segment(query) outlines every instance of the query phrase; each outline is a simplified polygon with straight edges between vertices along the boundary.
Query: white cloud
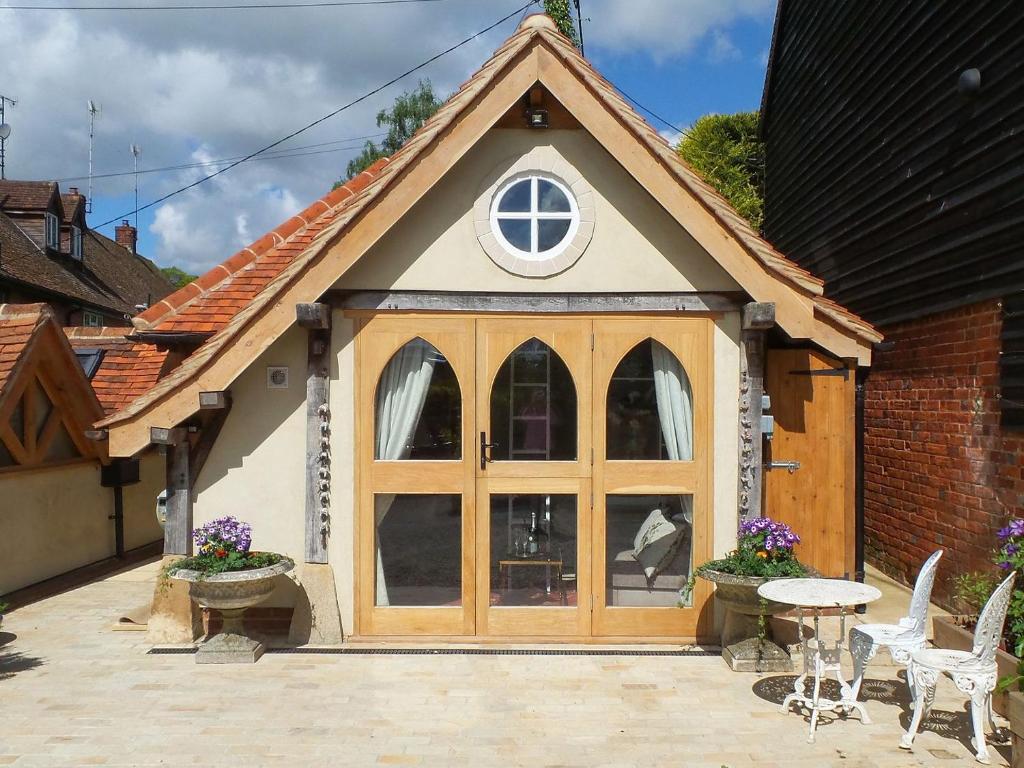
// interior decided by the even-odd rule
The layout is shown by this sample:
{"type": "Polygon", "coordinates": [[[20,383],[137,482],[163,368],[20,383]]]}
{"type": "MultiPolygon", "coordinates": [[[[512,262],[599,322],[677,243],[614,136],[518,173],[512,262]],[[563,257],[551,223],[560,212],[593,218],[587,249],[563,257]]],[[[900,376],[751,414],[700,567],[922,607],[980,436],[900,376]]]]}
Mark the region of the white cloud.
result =
{"type": "MultiPolygon", "coordinates": [[[[96,127],[95,166],[97,174],[131,170],[130,142],[142,146],[141,169],[244,155],[331,111],[485,26],[516,6],[514,0],[447,0],[443,3],[248,12],[133,13],[5,11],[0,19],[0,49],[19,54],[0,57],[0,87],[20,101],[6,116],[15,129],[7,146],[8,178],[60,178],[86,175],[88,152],[87,98],[104,107],[96,127]]],[[[147,256],[197,272],[217,263],[328,191],[361,142],[350,142],[350,151],[248,163],[158,206],[149,229],[157,244],[147,256]]],[[[773,0],[590,0],[584,4],[588,48],[613,55],[643,51],[659,59],[693,51],[714,30],[724,30],[735,20],[769,13],[773,0]]],[[[439,93],[451,93],[514,29],[514,19],[413,76],[286,144],[295,147],[375,133],[374,114],[402,91],[415,86],[416,76],[431,77],[439,93]]],[[[203,169],[140,175],[140,201],[152,200],[204,175],[203,169]]],[[[132,194],[132,176],[96,180],[94,195],[109,198],[132,194]]]]}
{"type": "Polygon", "coordinates": [[[721,63],[729,61],[734,61],[742,58],[742,54],[740,50],[731,40],[728,35],[720,30],[713,30],[711,33],[711,40],[708,55],[710,60],[715,63],[721,63]]]}
{"type": "Polygon", "coordinates": [[[640,50],[648,51],[657,61],[692,52],[710,31],[723,28],[739,20],[753,18],[762,19],[769,18],[775,7],[775,0],[649,0],[590,0],[584,6],[583,16],[592,19],[585,27],[586,42],[620,53],[630,53],[640,50]]]}

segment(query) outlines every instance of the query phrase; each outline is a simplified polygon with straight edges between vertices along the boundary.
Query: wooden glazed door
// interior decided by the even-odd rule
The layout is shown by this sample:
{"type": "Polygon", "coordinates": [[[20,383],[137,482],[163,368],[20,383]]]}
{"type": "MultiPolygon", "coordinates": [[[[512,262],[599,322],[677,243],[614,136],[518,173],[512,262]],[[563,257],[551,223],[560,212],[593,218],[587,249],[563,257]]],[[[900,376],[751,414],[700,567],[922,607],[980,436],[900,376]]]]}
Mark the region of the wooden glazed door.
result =
{"type": "Polygon", "coordinates": [[[475,568],[476,546],[474,416],[474,323],[472,319],[424,317],[376,317],[363,321],[360,330],[357,405],[357,448],[360,472],[357,536],[359,550],[357,580],[360,633],[368,635],[472,635],[475,631],[475,568]]]}
{"type": "Polygon", "coordinates": [[[477,634],[497,636],[589,636],[591,469],[591,320],[580,318],[487,318],[477,320],[477,601],[477,634]]]}
{"type": "Polygon", "coordinates": [[[710,594],[709,586],[698,579],[689,607],[679,607],[679,592],[695,566],[710,557],[712,537],[712,374],[711,321],[706,319],[608,318],[594,321],[594,506],[592,552],[594,593],[593,606],[593,635],[615,637],[681,637],[707,634],[701,610],[710,594]]]}
{"type": "Polygon", "coordinates": [[[765,390],[770,395],[775,431],[766,460],[799,462],[800,467],[792,472],[779,468],[765,472],[765,514],[791,525],[803,540],[796,549],[799,559],[829,576],[852,576],[854,571],[855,513],[855,375],[843,363],[817,351],[792,349],[772,349],[767,352],[765,390]]]}

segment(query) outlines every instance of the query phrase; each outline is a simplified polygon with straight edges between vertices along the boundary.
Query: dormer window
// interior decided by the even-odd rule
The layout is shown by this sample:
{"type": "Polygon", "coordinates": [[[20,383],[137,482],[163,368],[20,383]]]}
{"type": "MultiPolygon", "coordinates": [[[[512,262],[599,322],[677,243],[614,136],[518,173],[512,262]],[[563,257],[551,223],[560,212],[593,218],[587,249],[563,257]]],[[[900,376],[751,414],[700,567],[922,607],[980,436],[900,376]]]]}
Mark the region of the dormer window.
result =
{"type": "Polygon", "coordinates": [[[82,229],[77,226],[71,226],[71,256],[77,260],[82,260],[82,249],[83,245],[82,240],[82,229]]]}
{"type": "Polygon", "coordinates": [[[59,221],[56,215],[49,213],[45,213],[44,217],[45,233],[45,246],[58,251],[60,247],[60,242],[59,221]]]}

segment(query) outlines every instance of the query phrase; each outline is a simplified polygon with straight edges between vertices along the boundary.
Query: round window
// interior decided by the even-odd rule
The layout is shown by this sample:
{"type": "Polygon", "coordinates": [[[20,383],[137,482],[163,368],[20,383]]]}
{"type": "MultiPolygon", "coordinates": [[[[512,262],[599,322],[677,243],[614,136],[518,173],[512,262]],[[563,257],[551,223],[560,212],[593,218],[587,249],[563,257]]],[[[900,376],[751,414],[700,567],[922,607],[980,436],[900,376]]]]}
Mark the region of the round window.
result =
{"type": "Polygon", "coordinates": [[[580,216],[578,205],[570,190],[558,180],[546,176],[531,175],[513,178],[499,188],[493,199],[490,214],[491,230],[501,246],[518,258],[530,261],[545,261],[560,255],[573,240],[579,228],[580,216]]]}

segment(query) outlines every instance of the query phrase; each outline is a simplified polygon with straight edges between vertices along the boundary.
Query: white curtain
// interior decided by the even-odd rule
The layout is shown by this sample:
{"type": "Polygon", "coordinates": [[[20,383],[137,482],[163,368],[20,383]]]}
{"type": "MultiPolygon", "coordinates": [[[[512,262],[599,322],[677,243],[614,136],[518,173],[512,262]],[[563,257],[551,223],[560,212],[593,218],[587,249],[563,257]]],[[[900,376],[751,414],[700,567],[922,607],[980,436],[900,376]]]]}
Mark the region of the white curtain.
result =
{"type": "MultiPolygon", "coordinates": [[[[391,461],[408,459],[412,448],[412,441],[421,416],[433,373],[436,358],[440,353],[424,340],[415,339],[402,347],[391,360],[383,373],[377,390],[375,459],[391,461]]],[[[376,605],[386,607],[389,603],[378,535],[376,539],[376,605]]],[[[394,495],[378,497],[375,506],[375,521],[378,531],[394,500],[394,495]]]]}
{"type": "MultiPolygon", "coordinates": [[[[670,460],[689,461],[693,459],[693,413],[691,388],[683,366],[673,353],[656,340],[652,340],[652,354],[656,399],[663,437],[670,460]]],[[[680,496],[685,521],[692,525],[692,496],[680,496]]]]}

